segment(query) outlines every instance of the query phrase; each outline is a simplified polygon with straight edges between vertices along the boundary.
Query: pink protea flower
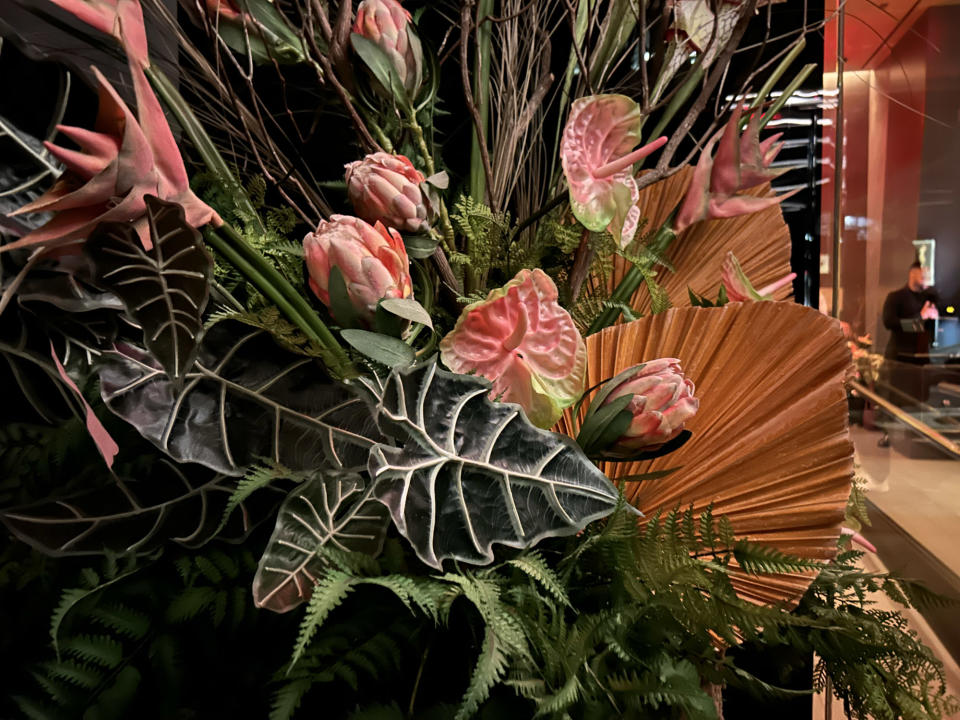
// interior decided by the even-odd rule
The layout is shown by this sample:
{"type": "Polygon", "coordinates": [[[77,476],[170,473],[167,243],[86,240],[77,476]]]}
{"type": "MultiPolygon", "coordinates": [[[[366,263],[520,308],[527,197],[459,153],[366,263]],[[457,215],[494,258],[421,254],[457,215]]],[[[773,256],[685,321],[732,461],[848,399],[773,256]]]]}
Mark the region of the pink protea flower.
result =
{"type": "Polygon", "coordinates": [[[406,231],[417,232],[427,227],[429,211],[427,199],[419,186],[425,179],[406,156],[377,152],[366,156],[363,160],[352,162],[346,165],[346,180],[349,197],[359,217],[371,223],[379,221],[390,227],[406,231]]]}
{"type": "Polygon", "coordinates": [[[399,77],[411,98],[415,95],[422,82],[423,57],[419,42],[411,28],[411,14],[396,0],[363,0],[359,5],[353,31],[376,44],[389,58],[399,77]]]}
{"type": "Polygon", "coordinates": [[[662,358],[639,365],[609,393],[604,401],[604,406],[624,395],[634,395],[625,409],[633,415],[633,419],[624,434],[610,446],[609,450],[630,451],[659,446],[677,437],[684,430],[684,423],[695,415],[699,407],[699,400],[694,396],[695,388],[693,382],[684,376],[678,359],[662,358]]]}
{"type": "Polygon", "coordinates": [[[732,217],[758,212],[779,203],[796,193],[799,189],[775,197],[757,197],[738,193],[774,178],[780,173],[769,169],[780,148],[778,135],[759,143],[759,117],[754,117],[741,139],[739,131],[741,111],[738,105],[722,132],[714,135],[702,150],[689,188],[674,222],[673,229],[678,233],[695,223],[705,220],[732,217]],[[713,151],[719,140],[719,145],[715,158],[713,151]]]}
{"type": "Polygon", "coordinates": [[[533,424],[547,429],[555,424],[563,410],[577,402],[584,389],[586,362],[586,346],[571,317],[558,303],[558,292],[554,283],[541,269],[521,270],[507,285],[490,292],[485,300],[468,305],[463,311],[454,328],[440,343],[441,358],[450,369],[458,373],[476,373],[493,382],[490,398],[520,404],[533,424]]]}
{"type": "Polygon", "coordinates": [[[626,247],[634,237],[640,217],[638,187],[631,168],[634,164],[666,143],[667,138],[662,137],[649,144],[634,150],[640,141],[643,115],[639,106],[625,95],[605,94],[583,98],[574,102],[564,131],[560,150],[563,169],[570,189],[570,203],[575,216],[587,228],[596,232],[607,230],[616,237],[622,247],[626,247]]]}
{"type": "Polygon", "coordinates": [[[379,301],[386,298],[406,298],[412,294],[412,284],[409,272],[409,261],[404,244],[398,232],[378,222],[373,226],[356,217],[334,215],[327,221],[321,221],[316,231],[305,236],[303,242],[310,287],[320,300],[329,308],[331,304],[329,289],[330,273],[335,266],[343,276],[350,301],[360,318],[369,323],[373,318],[379,301]]]}
{"type": "Polygon", "coordinates": [[[145,214],[146,208],[144,197],[149,194],[183,206],[187,220],[194,228],[210,223],[217,225],[223,223],[216,212],[204,203],[190,190],[187,175],[176,143],[159,103],[139,65],[130,62],[138,107],[138,118],[134,116],[110,84],[97,69],[93,70],[99,85],[99,109],[94,131],[68,126],[58,126],[58,130],[81,146],[81,152],[45,143],[48,150],[66,165],[67,170],[50,190],[13,214],[43,211],[56,213],[50,221],[17,241],[1,247],[0,252],[33,245],[58,246],[83,239],[102,221],[132,222],[145,248],[152,247],[145,214]]]}
{"type": "Polygon", "coordinates": [[[722,265],[721,274],[723,284],[729,301],[734,302],[760,301],[773,300],[772,294],[781,288],[791,283],[796,277],[796,273],[791,273],[760,289],[756,290],[742,269],[733,252],[729,252],[722,265]]]}

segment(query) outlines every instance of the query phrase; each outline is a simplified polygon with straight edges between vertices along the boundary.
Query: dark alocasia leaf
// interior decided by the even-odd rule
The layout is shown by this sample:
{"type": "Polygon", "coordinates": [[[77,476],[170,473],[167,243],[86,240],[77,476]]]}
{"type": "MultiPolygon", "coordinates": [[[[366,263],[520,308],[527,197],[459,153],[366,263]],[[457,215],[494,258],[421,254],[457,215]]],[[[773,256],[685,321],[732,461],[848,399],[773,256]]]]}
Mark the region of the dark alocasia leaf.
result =
{"type": "Polygon", "coordinates": [[[400,447],[379,444],[371,451],[369,471],[376,480],[375,493],[389,508],[395,523],[425,563],[438,568],[446,557],[481,564],[493,561],[492,543],[529,548],[544,537],[575,533],[591,521],[609,514],[617,504],[618,490],[569,438],[533,427],[518,405],[489,401],[490,383],[473,376],[457,375],[438,368],[435,359],[418,367],[393,370],[384,387],[376,415],[382,431],[396,438],[400,447]]]}
{"type": "Polygon", "coordinates": [[[254,604],[282,613],[309,599],[315,582],[326,566],[321,550],[327,547],[375,556],[380,553],[390,521],[388,509],[373,496],[371,483],[358,473],[329,472],[321,474],[292,490],[280,509],[275,529],[260,561],[253,585],[254,604]]]}
{"type": "Polygon", "coordinates": [[[213,262],[198,232],[187,223],[181,206],[147,195],[145,208],[153,248],[145,250],[132,225],[128,223],[101,223],[83,246],[94,262],[96,281],[120,298],[135,321],[142,327],[145,345],[172,379],[179,381],[190,368],[198,348],[203,328],[202,313],[208,301],[213,262]]]}
{"type": "Polygon", "coordinates": [[[370,447],[380,440],[368,406],[343,385],[330,380],[316,360],[281,349],[268,333],[231,320],[214,325],[206,334],[192,369],[184,377],[182,386],[173,383],[146,351],[126,345],[106,354],[100,372],[102,397],[110,409],[135,427],[146,438],[179,462],[197,462],[225,474],[235,475],[260,458],[267,458],[292,470],[365,468],[370,447]]]}
{"type": "MultiPolygon", "coordinates": [[[[7,510],[0,513],[0,519],[11,533],[46,554],[57,556],[100,554],[104,552],[147,554],[169,540],[193,547],[198,547],[217,535],[223,510],[236,486],[237,478],[207,472],[201,482],[190,478],[173,463],[161,461],[155,465],[147,478],[123,479],[102,488],[27,507],[7,510]]],[[[252,512],[245,506],[242,513],[233,513],[234,520],[219,537],[242,537],[262,512],[252,512]]],[[[256,505],[275,509],[275,504],[264,503],[262,496],[256,505]]]]}

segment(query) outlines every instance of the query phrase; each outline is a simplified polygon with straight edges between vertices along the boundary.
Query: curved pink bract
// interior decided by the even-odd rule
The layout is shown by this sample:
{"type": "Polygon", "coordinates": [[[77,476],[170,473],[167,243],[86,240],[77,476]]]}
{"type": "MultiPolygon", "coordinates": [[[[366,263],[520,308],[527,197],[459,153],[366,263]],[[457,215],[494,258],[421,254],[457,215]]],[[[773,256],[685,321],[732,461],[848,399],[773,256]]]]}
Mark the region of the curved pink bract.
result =
{"type": "Polygon", "coordinates": [[[440,343],[441,359],[454,372],[479,374],[492,382],[491,398],[520,404],[532,422],[541,427],[550,427],[557,421],[563,409],[573,405],[583,392],[586,367],[586,346],[569,314],[559,305],[557,287],[542,270],[523,270],[504,287],[491,291],[486,300],[472,304],[464,309],[454,329],[440,343]]]}
{"type": "Polygon", "coordinates": [[[634,238],[640,216],[638,205],[639,193],[632,169],[634,163],[663,145],[666,137],[633,151],[640,140],[643,115],[638,105],[628,97],[615,94],[603,94],[580,99],[574,102],[564,132],[560,151],[563,168],[570,190],[570,202],[575,216],[585,227],[596,232],[607,230],[617,238],[623,248],[634,238]]]}

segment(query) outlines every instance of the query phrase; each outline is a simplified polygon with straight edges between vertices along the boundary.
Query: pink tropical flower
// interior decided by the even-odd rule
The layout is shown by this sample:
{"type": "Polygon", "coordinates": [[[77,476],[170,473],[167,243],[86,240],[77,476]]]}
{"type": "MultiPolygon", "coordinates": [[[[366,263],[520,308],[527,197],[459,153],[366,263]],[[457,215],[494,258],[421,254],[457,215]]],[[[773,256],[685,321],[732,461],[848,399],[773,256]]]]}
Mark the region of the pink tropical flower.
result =
{"type": "Polygon", "coordinates": [[[763,301],[773,299],[772,294],[781,288],[792,283],[796,277],[796,273],[791,273],[760,289],[756,290],[742,269],[737,259],[731,251],[727,255],[722,265],[721,273],[722,281],[728,300],[732,302],[763,301]]]}
{"type": "Polygon", "coordinates": [[[471,304],[464,309],[454,328],[440,343],[441,358],[450,369],[458,373],[475,373],[492,381],[491,398],[520,404],[533,424],[547,429],[555,424],[563,410],[576,402],[584,390],[586,363],[586,346],[571,317],[558,303],[558,291],[552,280],[540,269],[524,269],[503,287],[490,292],[485,300],[471,304]]]}
{"type": "Polygon", "coordinates": [[[411,14],[396,0],[363,0],[359,5],[353,31],[376,44],[389,58],[401,81],[412,98],[422,83],[423,56],[419,42],[411,28],[411,14]]]}
{"type": "Polygon", "coordinates": [[[32,245],[58,246],[84,239],[102,221],[132,222],[144,247],[150,249],[152,245],[145,215],[145,196],[149,194],[183,206],[187,220],[194,228],[210,223],[217,225],[223,223],[216,212],[204,203],[190,190],[187,175],[175,140],[158,101],[139,65],[130,62],[139,114],[136,118],[110,84],[97,69],[93,70],[99,85],[99,109],[94,131],[68,126],[58,126],[58,130],[80,146],[80,152],[46,143],[47,149],[65,165],[67,170],[49,191],[12,214],[45,211],[56,213],[50,221],[17,241],[1,247],[0,252],[32,245]]]}
{"type": "Polygon", "coordinates": [[[625,95],[605,94],[583,98],[574,102],[564,131],[560,150],[563,169],[570,189],[570,203],[575,216],[587,228],[596,232],[607,230],[616,237],[622,247],[626,247],[634,237],[640,217],[638,187],[631,168],[634,164],[666,143],[667,138],[662,137],[649,144],[634,150],[640,141],[643,116],[639,105],[625,95]]]}
{"type": "Polygon", "coordinates": [[[841,527],[841,534],[851,538],[851,542],[860,546],[871,553],[877,553],[877,548],[858,532],[848,527],[841,527]]]}
{"type": "Polygon", "coordinates": [[[678,233],[697,222],[711,219],[726,218],[758,212],[781,202],[796,193],[799,189],[775,197],[757,197],[738,193],[775,178],[780,172],[770,170],[770,166],[780,149],[778,135],[759,143],[759,118],[753,118],[742,139],[739,130],[741,111],[738,105],[724,129],[713,136],[702,150],[689,188],[674,222],[673,229],[678,233]],[[715,158],[713,151],[719,140],[719,145],[715,158]]]}
{"type": "Polygon", "coordinates": [[[371,223],[379,221],[390,227],[413,232],[423,230],[427,226],[429,211],[427,199],[419,186],[425,179],[406,156],[378,152],[367,156],[362,160],[346,164],[346,180],[349,197],[359,217],[371,223]]]}
{"type": "Polygon", "coordinates": [[[114,36],[123,46],[130,61],[144,67],[149,67],[148,48],[142,12],[139,0],[50,0],[56,5],[86,24],[106,34],[114,36]]]}
{"type": "Polygon", "coordinates": [[[205,6],[208,16],[212,18],[220,17],[229,21],[235,21],[240,19],[246,14],[241,9],[233,0],[205,0],[205,6]]]}
{"type": "Polygon", "coordinates": [[[330,309],[331,305],[329,290],[330,277],[333,267],[338,268],[343,277],[349,299],[361,319],[369,323],[373,318],[380,300],[387,298],[406,298],[412,294],[412,284],[409,272],[409,261],[403,241],[398,232],[378,222],[373,226],[356,217],[335,215],[328,221],[321,221],[316,231],[305,236],[303,242],[310,287],[320,300],[330,309]]]}
{"type": "Polygon", "coordinates": [[[624,433],[608,450],[632,451],[659,446],[675,438],[683,431],[685,422],[695,415],[699,407],[699,400],[694,396],[695,388],[693,382],[684,376],[678,359],[661,358],[636,366],[635,372],[624,379],[609,394],[604,401],[604,406],[624,395],[633,395],[625,409],[633,415],[633,419],[624,433]]]}

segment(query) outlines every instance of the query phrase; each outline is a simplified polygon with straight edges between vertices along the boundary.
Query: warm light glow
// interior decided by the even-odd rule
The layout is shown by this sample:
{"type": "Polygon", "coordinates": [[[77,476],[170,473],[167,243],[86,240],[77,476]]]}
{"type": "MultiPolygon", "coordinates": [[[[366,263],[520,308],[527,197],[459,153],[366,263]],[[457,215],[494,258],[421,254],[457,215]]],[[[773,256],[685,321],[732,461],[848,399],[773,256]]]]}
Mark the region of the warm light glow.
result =
{"type": "Polygon", "coordinates": [[[953,314],[955,311],[955,310],[954,306],[951,305],[946,308],[946,312],[949,314],[953,314]]]}

